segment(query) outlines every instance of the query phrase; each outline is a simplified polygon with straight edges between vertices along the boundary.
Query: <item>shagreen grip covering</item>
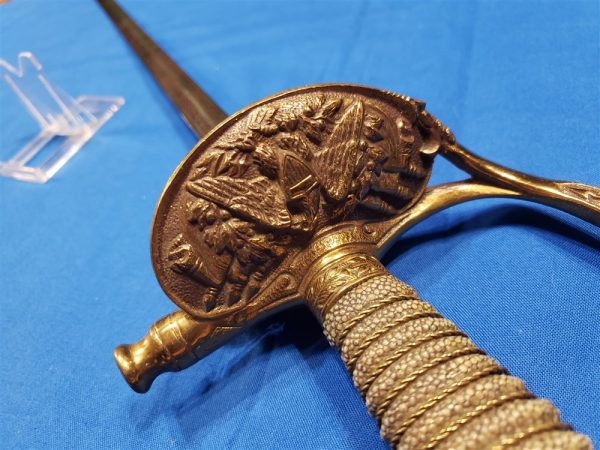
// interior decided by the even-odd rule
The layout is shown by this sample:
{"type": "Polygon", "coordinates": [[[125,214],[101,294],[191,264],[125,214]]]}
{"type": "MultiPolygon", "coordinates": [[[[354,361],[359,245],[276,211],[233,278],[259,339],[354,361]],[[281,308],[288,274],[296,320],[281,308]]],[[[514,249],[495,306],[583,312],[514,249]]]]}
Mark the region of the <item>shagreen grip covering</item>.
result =
{"type": "MultiPolygon", "coordinates": [[[[363,396],[370,412],[379,422],[382,436],[396,449],[499,449],[510,448],[533,449],[592,449],[589,439],[571,430],[570,426],[561,422],[558,410],[547,400],[539,399],[527,390],[522,380],[508,374],[506,370],[474,344],[455,324],[445,318],[428,303],[421,300],[414,289],[391,276],[375,258],[361,256],[363,268],[356,270],[356,284],[350,289],[326,290],[312,289],[311,294],[319,292],[322,298],[308,298],[323,319],[325,333],[331,344],[338,348],[357,388],[363,396]],[[372,266],[370,271],[363,266],[372,266]]],[[[350,256],[328,266],[326,270],[336,270],[342,274],[350,256]]]]}

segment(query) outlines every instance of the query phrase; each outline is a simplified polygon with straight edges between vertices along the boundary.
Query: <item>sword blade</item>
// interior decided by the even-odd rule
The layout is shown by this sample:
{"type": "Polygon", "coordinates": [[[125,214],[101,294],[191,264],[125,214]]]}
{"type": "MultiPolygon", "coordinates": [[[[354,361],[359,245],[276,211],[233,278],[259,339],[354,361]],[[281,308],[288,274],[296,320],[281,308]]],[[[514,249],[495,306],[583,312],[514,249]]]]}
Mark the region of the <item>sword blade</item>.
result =
{"type": "Polygon", "coordinates": [[[215,126],[226,118],[227,114],[161,49],[127,14],[114,0],[98,0],[98,2],[121,33],[140,58],[151,74],[182,115],[188,125],[197,136],[203,136],[215,126]]]}

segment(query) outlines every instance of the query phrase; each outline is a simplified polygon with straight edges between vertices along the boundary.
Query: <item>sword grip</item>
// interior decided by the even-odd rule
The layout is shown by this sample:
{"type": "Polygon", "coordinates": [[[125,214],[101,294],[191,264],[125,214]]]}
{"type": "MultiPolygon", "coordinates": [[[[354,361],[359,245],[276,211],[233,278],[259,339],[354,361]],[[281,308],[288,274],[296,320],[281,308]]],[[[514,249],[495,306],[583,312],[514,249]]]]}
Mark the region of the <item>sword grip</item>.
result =
{"type": "Polygon", "coordinates": [[[306,290],[308,299],[322,319],[325,333],[330,343],[338,348],[347,367],[371,414],[379,423],[382,437],[396,449],[502,449],[511,447],[533,449],[592,449],[588,437],[576,433],[560,420],[559,412],[549,401],[537,398],[527,390],[522,380],[508,374],[500,364],[477,347],[457,326],[437,312],[432,305],[421,300],[414,289],[391,276],[375,258],[365,255],[349,255],[323,267],[322,273],[328,275],[327,288],[317,274],[312,281],[313,289],[306,290]],[[334,282],[336,272],[343,283],[334,282]]]}

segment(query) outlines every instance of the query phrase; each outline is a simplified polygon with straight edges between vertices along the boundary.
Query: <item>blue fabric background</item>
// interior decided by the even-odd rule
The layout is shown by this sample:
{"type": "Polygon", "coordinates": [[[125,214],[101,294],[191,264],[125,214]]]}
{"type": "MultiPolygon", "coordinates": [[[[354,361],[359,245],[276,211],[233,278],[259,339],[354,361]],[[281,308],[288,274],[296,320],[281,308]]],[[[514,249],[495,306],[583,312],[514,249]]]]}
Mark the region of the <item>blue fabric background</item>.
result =
{"type": "MultiPolygon", "coordinates": [[[[0,7],[0,57],[14,61],[20,50],[34,51],[51,80],[72,94],[123,95],[128,102],[112,121],[49,183],[39,186],[0,178],[0,436],[2,448],[280,448],[369,449],[386,448],[334,349],[329,349],[316,322],[305,309],[292,310],[256,326],[187,371],[160,377],[147,395],[134,394],[120,377],[111,355],[114,345],[139,339],[152,321],[174,309],[155,281],[148,253],[149,228],[156,200],[169,175],[196,140],[94,1],[12,1],[0,7]]],[[[229,114],[264,96],[294,86],[327,81],[356,82],[393,90],[429,101],[429,110],[452,128],[463,143],[491,159],[533,174],[600,185],[600,14],[598,1],[477,1],[241,2],[123,1],[124,6],[229,114]]],[[[441,213],[411,231],[388,255],[386,263],[393,273],[411,284],[515,374],[524,378],[535,394],[553,399],[565,419],[600,445],[600,232],[589,224],[544,207],[498,200],[470,203],[441,213]]],[[[0,88],[0,152],[18,148],[36,128],[3,84],[0,88]]],[[[461,172],[438,159],[433,182],[458,178],[461,172]]]]}

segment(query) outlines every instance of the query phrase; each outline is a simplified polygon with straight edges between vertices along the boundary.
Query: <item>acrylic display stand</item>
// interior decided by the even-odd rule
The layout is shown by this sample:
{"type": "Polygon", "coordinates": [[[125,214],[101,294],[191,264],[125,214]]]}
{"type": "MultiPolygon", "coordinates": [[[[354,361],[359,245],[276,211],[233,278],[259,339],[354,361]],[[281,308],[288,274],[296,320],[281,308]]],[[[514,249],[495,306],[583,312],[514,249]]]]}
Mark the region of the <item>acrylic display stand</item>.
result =
{"type": "Polygon", "coordinates": [[[8,160],[0,162],[0,175],[30,182],[45,183],[80,150],[83,145],[113,116],[124,103],[123,97],[105,97],[83,96],[74,99],[59,88],[51,84],[43,73],[41,65],[31,52],[21,52],[18,56],[18,64],[16,68],[0,58],[0,75],[15,93],[24,106],[40,127],[40,132],[8,160]],[[29,165],[37,155],[43,157],[40,165],[29,165]]]}

